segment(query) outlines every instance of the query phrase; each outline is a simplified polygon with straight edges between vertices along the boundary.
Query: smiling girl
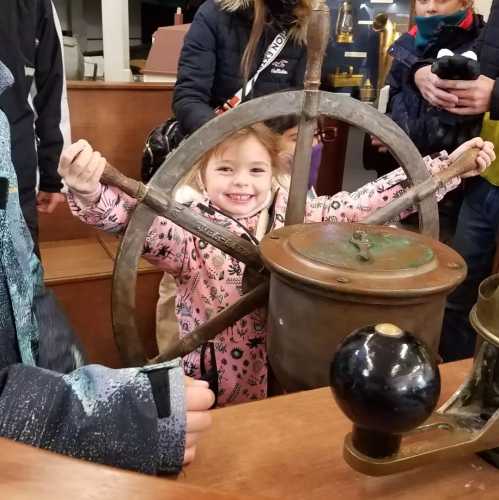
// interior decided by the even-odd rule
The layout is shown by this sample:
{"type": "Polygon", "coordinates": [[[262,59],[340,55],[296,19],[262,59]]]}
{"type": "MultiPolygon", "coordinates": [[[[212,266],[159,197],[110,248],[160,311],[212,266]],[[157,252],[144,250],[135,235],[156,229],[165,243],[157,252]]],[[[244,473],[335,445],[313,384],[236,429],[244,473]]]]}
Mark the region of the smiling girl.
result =
{"type": "MultiPolygon", "coordinates": [[[[267,231],[283,226],[288,194],[275,180],[279,172],[279,138],[263,125],[255,125],[238,132],[205,154],[193,170],[189,179],[204,195],[204,200],[190,204],[192,209],[256,244],[267,231]]],[[[177,287],[176,314],[182,336],[187,334],[241,297],[244,264],[162,217],[157,217],[148,232],[144,246],[144,256],[176,279],[177,287]]],[[[209,373],[213,374],[212,389],[218,389],[218,405],[224,405],[264,398],[267,392],[266,317],[265,309],[257,309],[217,335],[213,341],[183,358],[185,373],[196,378],[208,378],[209,373]]],[[[69,188],[68,200],[73,213],[85,222],[113,232],[124,231],[136,202],[117,188],[101,184],[99,180],[106,162],[86,141],[78,141],[64,151],[60,161],[59,171],[69,188]]],[[[342,192],[330,197],[318,197],[307,201],[306,222],[331,221],[359,221],[406,190],[406,177],[401,168],[351,193],[342,192]]],[[[425,162],[432,173],[447,167],[450,160],[472,146],[483,148],[477,159],[477,170],[483,170],[494,157],[491,144],[478,139],[465,144],[449,157],[443,156],[425,162]]],[[[454,179],[446,189],[454,188],[461,180],[454,179]]]]}

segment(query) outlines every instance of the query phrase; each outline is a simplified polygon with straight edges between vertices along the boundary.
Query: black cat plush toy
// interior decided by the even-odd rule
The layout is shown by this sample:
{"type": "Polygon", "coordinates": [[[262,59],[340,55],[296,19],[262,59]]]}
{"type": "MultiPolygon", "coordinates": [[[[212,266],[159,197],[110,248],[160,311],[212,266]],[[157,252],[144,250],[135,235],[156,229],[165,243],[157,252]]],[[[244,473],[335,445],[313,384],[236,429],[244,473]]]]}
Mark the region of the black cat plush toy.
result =
{"type": "MultiPolygon", "coordinates": [[[[482,115],[477,115],[461,116],[436,108],[432,108],[429,112],[431,116],[429,122],[429,135],[432,139],[435,152],[444,149],[450,152],[464,142],[480,134],[482,119],[482,115]]],[[[441,49],[431,67],[431,71],[440,78],[446,80],[476,80],[480,73],[480,69],[476,54],[471,51],[466,52],[462,54],[455,54],[451,51],[447,49],[441,49]]]]}
{"type": "Polygon", "coordinates": [[[480,68],[478,63],[476,54],[471,51],[466,52],[462,54],[455,54],[451,51],[447,49],[441,49],[438,54],[436,59],[432,64],[431,71],[440,78],[446,80],[473,80],[477,79],[480,73],[480,68]]]}

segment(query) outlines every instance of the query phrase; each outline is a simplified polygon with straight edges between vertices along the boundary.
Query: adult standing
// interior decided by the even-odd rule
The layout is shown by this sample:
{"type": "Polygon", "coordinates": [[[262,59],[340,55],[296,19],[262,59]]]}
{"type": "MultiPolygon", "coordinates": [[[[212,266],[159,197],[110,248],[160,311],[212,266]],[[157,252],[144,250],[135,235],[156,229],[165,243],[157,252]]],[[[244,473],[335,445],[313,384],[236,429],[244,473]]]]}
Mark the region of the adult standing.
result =
{"type": "MultiPolygon", "coordinates": [[[[258,69],[269,46],[279,33],[286,31],[290,37],[275,60],[261,72],[246,99],[260,96],[291,88],[302,88],[306,64],[306,36],[311,4],[311,0],[206,0],[196,14],[185,39],[179,62],[178,77],[173,100],[173,109],[183,134],[190,134],[216,115],[214,109],[222,105],[243,87],[244,81],[252,78],[258,69]]],[[[327,55],[323,67],[323,76],[332,71],[328,66],[327,55]]]]}
{"type": "Polygon", "coordinates": [[[35,244],[38,240],[38,212],[52,213],[56,206],[65,198],[60,192],[62,187],[61,180],[57,172],[58,160],[64,144],[64,130],[69,136],[69,119],[66,97],[60,31],[54,7],[50,0],[3,0],[0,21],[0,58],[13,74],[16,83],[0,96],[0,109],[6,114],[11,126],[12,157],[19,184],[19,193],[22,211],[35,244]]]}
{"type": "MultiPolygon", "coordinates": [[[[441,353],[445,361],[449,361],[473,355],[476,335],[469,322],[468,315],[471,308],[476,301],[479,283],[491,273],[499,226],[499,163],[495,162],[486,172],[483,177],[472,180],[468,185],[459,219],[453,246],[462,254],[468,264],[468,274],[465,281],[449,298],[444,320],[441,344],[441,353]]],[[[425,66],[417,70],[414,76],[415,82],[425,99],[434,105],[457,115],[473,115],[488,112],[492,124],[499,119],[499,0],[493,0],[488,21],[476,46],[480,64],[481,74],[476,81],[445,81],[431,73],[429,66],[425,66]]]]}

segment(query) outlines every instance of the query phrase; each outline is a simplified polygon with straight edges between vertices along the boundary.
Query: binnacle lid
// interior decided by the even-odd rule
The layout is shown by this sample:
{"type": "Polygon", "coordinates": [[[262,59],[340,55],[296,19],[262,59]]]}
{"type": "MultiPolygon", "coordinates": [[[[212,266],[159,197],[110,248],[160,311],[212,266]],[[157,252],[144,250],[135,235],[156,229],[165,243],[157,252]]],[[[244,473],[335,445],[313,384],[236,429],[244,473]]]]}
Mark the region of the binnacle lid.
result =
{"type": "Polygon", "coordinates": [[[409,297],[438,293],[448,290],[458,285],[466,276],[466,265],[461,256],[445,245],[421,234],[386,226],[375,226],[357,223],[314,223],[287,226],[267,234],[260,244],[261,255],[266,265],[271,271],[301,283],[338,291],[374,295],[409,297]]]}

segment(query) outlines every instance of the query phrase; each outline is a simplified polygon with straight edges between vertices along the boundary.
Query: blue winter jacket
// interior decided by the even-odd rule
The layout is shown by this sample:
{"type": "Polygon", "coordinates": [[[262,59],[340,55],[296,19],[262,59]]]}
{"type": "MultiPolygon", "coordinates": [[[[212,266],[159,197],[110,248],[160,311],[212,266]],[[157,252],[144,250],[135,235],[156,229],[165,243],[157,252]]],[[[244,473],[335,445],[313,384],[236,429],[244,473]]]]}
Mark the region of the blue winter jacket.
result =
{"type": "MultiPolygon", "coordinates": [[[[213,110],[235,94],[243,85],[240,69],[242,56],[250,35],[253,9],[252,0],[206,0],[198,10],[186,36],[180,58],[173,102],[173,111],[180,124],[182,134],[190,134],[215,116],[213,110]]],[[[250,97],[256,97],[292,88],[303,88],[306,59],[306,22],[297,22],[291,29],[291,38],[275,61],[260,74],[250,97]]],[[[263,54],[279,31],[270,23],[265,26],[263,34],[257,48],[250,77],[255,73],[263,58],[263,54]]],[[[326,74],[333,72],[332,59],[326,55],[323,67],[324,82],[326,74]]],[[[333,18],[335,1],[328,0],[333,18]]]]}
{"type": "MultiPolygon", "coordinates": [[[[54,298],[44,286],[41,264],[33,251],[33,243],[19,207],[17,178],[11,161],[9,124],[4,113],[0,111],[0,436],[64,454],[97,462],[150,473],[162,471],[177,472],[183,461],[185,419],[183,373],[177,362],[147,368],[114,370],[95,365],[82,367],[82,355],[54,298]],[[157,399],[166,393],[169,398],[165,402],[157,399]]],[[[13,81],[11,72],[0,61],[0,95],[13,81]]]]}
{"type": "Polygon", "coordinates": [[[476,45],[475,49],[479,55],[481,73],[495,81],[495,83],[491,97],[490,108],[490,118],[493,120],[499,120],[499,0],[493,0],[490,10],[488,21],[476,45]]]}
{"type": "MultiPolygon", "coordinates": [[[[435,143],[431,120],[435,118],[456,127],[465,122],[474,121],[481,122],[481,118],[471,117],[463,117],[434,109],[423,97],[413,82],[414,70],[419,62],[426,60],[428,63],[437,56],[438,51],[442,48],[447,48],[456,53],[462,53],[468,50],[472,49],[484,25],[482,17],[471,12],[467,27],[453,26],[443,26],[434,40],[422,51],[418,50],[415,45],[415,36],[416,32],[414,28],[400,37],[390,48],[389,54],[394,58],[387,82],[390,86],[390,92],[387,113],[408,135],[418,148],[422,155],[431,154],[443,149],[443,145],[435,143]]],[[[446,145],[449,152],[471,137],[457,138],[456,144],[446,145]]]]}

